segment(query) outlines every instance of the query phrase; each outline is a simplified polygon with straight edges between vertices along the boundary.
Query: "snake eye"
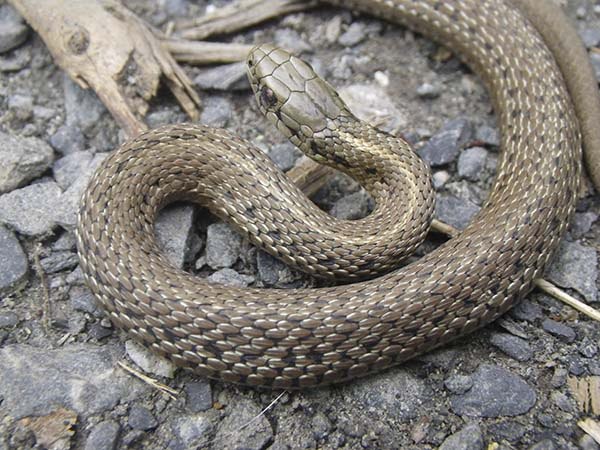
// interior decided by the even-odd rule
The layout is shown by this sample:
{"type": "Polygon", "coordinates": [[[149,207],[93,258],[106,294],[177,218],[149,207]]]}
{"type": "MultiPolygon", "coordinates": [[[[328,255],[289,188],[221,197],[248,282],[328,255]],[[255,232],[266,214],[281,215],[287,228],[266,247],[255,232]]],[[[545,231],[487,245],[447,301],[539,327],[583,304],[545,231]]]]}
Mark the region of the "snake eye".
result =
{"type": "Polygon", "coordinates": [[[268,88],[265,88],[261,90],[260,95],[260,102],[263,108],[268,109],[276,105],[277,103],[277,98],[275,94],[272,89],[268,88]]]}

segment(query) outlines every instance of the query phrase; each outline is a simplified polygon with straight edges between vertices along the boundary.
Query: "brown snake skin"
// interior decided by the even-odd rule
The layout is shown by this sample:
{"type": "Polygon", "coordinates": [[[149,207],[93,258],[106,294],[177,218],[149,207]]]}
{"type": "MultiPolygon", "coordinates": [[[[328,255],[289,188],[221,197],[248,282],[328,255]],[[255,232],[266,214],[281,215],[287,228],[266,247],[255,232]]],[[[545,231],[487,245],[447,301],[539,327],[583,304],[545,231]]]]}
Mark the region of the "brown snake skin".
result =
{"type": "MultiPolygon", "coordinates": [[[[151,349],[200,374],[230,382],[278,388],[299,388],[343,381],[392,366],[481,327],[501,315],[532,288],[532,281],[540,276],[566,227],[575,202],[580,174],[580,141],[577,121],[561,75],[552,56],[530,24],[513,8],[499,0],[368,0],[349,3],[396,22],[403,23],[455,50],[487,82],[498,117],[503,151],[489,199],[470,225],[459,235],[416,262],[374,280],[329,288],[280,290],[231,288],[212,284],[173,267],[160,252],[154,240],[153,221],[160,206],[179,198],[206,204],[220,217],[233,214],[232,223],[246,234],[258,232],[254,240],[280,251],[276,239],[291,242],[304,226],[296,208],[307,207],[304,217],[322,219],[307,200],[297,200],[293,188],[276,172],[269,172],[264,154],[224,131],[180,124],[145,133],[110,156],[94,176],[82,200],[77,232],[78,251],[86,281],[115,323],[151,349]],[[248,210],[255,221],[248,225],[236,222],[248,210]],[[278,188],[290,188],[292,200],[278,188]]],[[[319,252],[319,242],[310,242],[310,233],[300,231],[319,252]]]]}

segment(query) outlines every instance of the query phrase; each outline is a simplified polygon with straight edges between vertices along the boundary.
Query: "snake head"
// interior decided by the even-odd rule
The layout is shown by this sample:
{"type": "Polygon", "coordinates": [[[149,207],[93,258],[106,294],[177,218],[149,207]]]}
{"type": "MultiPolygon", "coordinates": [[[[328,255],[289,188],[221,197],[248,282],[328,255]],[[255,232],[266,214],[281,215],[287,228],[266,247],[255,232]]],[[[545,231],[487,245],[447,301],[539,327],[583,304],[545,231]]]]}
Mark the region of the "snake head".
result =
{"type": "Polygon", "coordinates": [[[286,51],[271,44],[265,44],[252,48],[247,59],[247,71],[250,82],[260,109],[271,122],[287,137],[311,157],[315,156],[315,139],[332,127],[332,122],[343,116],[351,116],[346,106],[332,87],[318,76],[310,65],[286,51]]]}

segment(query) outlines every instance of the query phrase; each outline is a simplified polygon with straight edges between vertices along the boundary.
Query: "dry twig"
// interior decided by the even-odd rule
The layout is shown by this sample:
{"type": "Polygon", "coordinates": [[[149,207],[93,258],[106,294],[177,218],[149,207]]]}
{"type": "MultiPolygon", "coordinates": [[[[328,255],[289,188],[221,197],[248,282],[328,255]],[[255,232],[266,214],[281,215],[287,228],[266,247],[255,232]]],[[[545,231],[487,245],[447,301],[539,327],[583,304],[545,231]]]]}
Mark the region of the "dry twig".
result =
{"type": "Polygon", "coordinates": [[[116,363],[127,372],[153,387],[163,392],[167,395],[172,399],[175,400],[179,392],[162,383],[161,383],[146,375],[130,367],[124,363],[120,361],[116,363]]]}

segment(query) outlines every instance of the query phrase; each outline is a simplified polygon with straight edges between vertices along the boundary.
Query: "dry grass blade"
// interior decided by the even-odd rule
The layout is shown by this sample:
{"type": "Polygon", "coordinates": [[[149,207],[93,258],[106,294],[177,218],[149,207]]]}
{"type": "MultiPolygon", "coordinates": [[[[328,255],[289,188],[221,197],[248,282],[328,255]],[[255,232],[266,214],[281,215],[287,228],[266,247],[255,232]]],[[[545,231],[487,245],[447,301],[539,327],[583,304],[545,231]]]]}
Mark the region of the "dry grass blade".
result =
{"type": "Polygon", "coordinates": [[[175,400],[179,392],[162,383],[161,383],[146,375],[128,366],[124,363],[120,361],[116,363],[123,369],[127,372],[153,387],[167,394],[171,399],[175,400]]]}
{"type": "Polygon", "coordinates": [[[229,5],[196,19],[180,23],[176,26],[176,34],[186,39],[198,40],[205,39],[210,36],[232,33],[279,16],[290,13],[308,9],[315,5],[316,1],[290,0],[243,0],[229,5]]]}

